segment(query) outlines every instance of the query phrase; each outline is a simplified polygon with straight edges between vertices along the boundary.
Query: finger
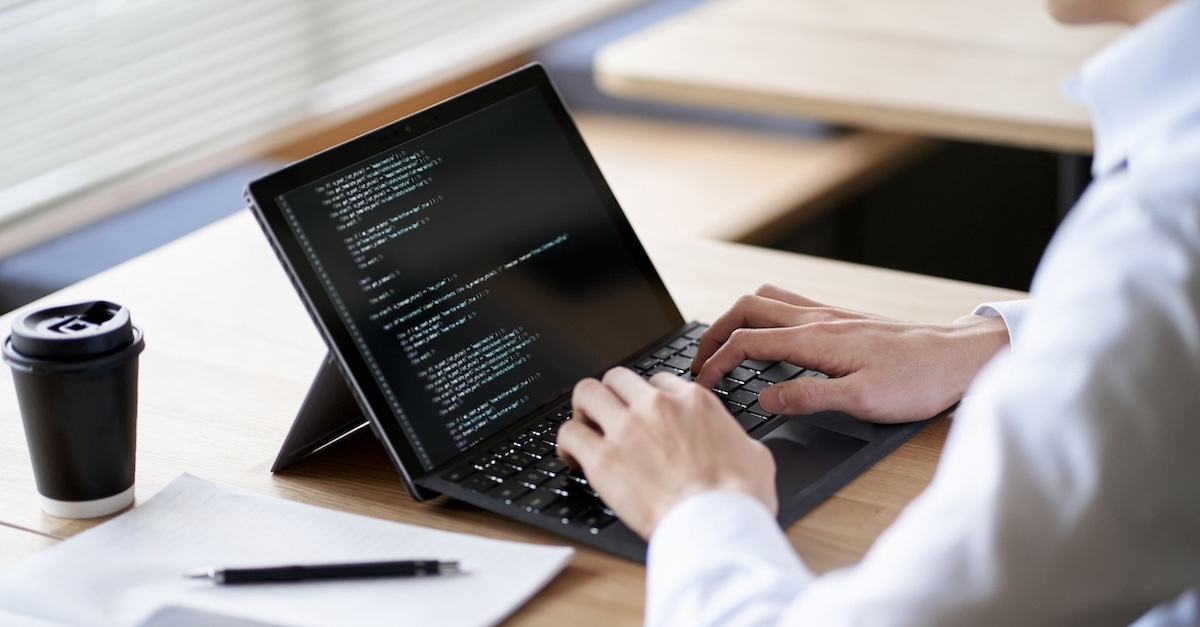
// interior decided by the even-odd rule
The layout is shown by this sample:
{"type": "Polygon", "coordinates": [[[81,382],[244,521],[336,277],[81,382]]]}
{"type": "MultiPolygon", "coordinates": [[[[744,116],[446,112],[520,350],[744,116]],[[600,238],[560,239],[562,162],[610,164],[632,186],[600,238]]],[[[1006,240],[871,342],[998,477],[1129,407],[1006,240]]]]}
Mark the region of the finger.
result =
{"type": "Polygon", "coordinates": [[[607,445],[603,436],[585,421],[571,419],[562,424],[559,429],[556,441],[558,455],[569,465],[577,469],[586,469],[592,466],[600,448],[607,445]]]}
{"type": "Polygon", "coordinates": [[[588,378],[583,380],[576,384],[572,397],[573,412],[577,418],[583,418],[594,423],[602,433],[608,432],[619,418],[626,410],[627,406],[609,387],[597,380],[588,378]]]}
{"type": "Polygon", "coordinates": [[[680,377],[669,373],[661,373],[661,372],[649,378],[649,384],[653,387],[665,392],[672,393],[687,389],[692,384],[680,377]]]}
{"type": "Polygon", "coordinates": [[[882,418],[877,409],[857,377],[850,376],[845,378],[837,378],[825,379],[813,377],[804,377],[775,384],[759,393],[759,403],[764,410],[772,413],[786,415],[808,414],[829,410],[840,411],[864,420],[878,420],[882,418]]]}
{"type": "Polygon", "coordinates": [[[836,402],[838,395],[832,384],[837,379],[829,380],[806,377],[777,383],[760,392],[757,400],[763,409],[774,414],[790,415],[797,414],[808,414],[826,410],[842,410],[841,404],[836,402]]]}
{"type": "Polygon", "coordinates": [[[627,368],[620,367],[611,369],[605,374],[602,382],[608,388],[623,402],[625,406],[630,406],[643,401],[655,393],[654,388],[640,375],[627,368]]]}
{"type": "Polygon", "coordinates": [[[756,295],[775,300],[795,306],[806,307],[826,307],[825,304],[812,300],[793,292],[784,289],[771,284],[764,284],[757,289],[755,293],[756,295]]]}
{"type": "Polygon", "coordinates": [[[704,363],[695,379],[697,383],[705,387],[712,387],[726,374],[748,359],[767,361],[787,361],[796,365],[820,370],[820,362],[812,357],[821,353],[816,343],[817,334],[812,331],[813,326],[760,329],[740,329],[704,363]]]}
{"type": "Polygon", "coordinates": [[[805,322],[812,322],[824,320],[849,319],[885,319],[881,316],[841,307],[833,307],[766,283],[756,291],[756,295],[786,303],[802,309],[803,313],[810,318],[805,322]]]}
{"type": "Polygon", "coordinates": [[[692,374],[698,374],[702,366],[729,338],[737,329],[798,326],[803,323],[803,313],[797,307],[781,301],[764,297],[756,294],[741,296],[731,309],[714,321],[701,337],[692,364],[692,374]]]}
{"type": "Polygon", "coordinates": [[[844,320],[882,320],[882,317],[849,309],[827,306],[821,303],[771,285],[763,285],[754,294],[741,297],[730,310],[717,319],[701,337],[691,368],[692,374],[699,374],[704,364],[729,338],[739,328],[796,327],[814,323],[844,320]]]}

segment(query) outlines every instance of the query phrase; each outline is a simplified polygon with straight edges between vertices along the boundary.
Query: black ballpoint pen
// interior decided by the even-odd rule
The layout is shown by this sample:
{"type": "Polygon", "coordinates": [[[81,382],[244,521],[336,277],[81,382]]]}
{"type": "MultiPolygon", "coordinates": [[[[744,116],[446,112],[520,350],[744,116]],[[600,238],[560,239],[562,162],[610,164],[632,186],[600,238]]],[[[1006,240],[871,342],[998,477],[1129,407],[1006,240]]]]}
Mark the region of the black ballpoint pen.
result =
{"type": "Polygon", "coordinates": [[[380,562],[278,566],[274,567],[211,569],[207,571],[185,576],[194,579],[209,579],[219,584],[271,583],[310,580],[392,577],[415,577],[454,574],[461,572],[458,561],[418,560],[380,562]]]}

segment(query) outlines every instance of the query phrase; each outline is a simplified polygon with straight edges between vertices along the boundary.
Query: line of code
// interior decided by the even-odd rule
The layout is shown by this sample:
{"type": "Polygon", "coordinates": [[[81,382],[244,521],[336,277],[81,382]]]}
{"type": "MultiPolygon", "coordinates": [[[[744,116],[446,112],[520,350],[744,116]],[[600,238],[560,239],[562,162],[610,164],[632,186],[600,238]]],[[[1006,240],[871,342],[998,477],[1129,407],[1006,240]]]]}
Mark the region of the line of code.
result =
{"type": "Polygon", "coordinates": [[[405,450],[398,427],[425,470],[431,470],[500,432],[533,410],[563,398],[574,383],[624,359],[682,322],[569,122],[548,87],[523,85],[487,103],[468,97],[457,106],[419,115],[424,132],[400,137],[389,129],[355,140],[302,167],[283,170],[277,200],[308,261],[291,258],[286,234],[279,234],[280,249],[334,349],[343,354],[349,374],[358,378],[363,395],[399,454],[405,450]],[[315,180],[304,178],[339,160],[346,165],[315,180]]]}
{"type": "Polygon", "coordinates": [[[412,153],[402,152],[388,156],[370,165],[339,176],[316,187],[313,191],[324,196],[321,204],[328,209],[328,216],[338,222],[336,229],[341,232],[359,225],[369,218],[370,214],[396,200],[433,183],[433,178],[429,171],[445,162],[443,157],[430,157],[423,149],[412,153]]]}
{"type": "Polygon", "coordinates": [[[541,371],[518,371],[532,360],[528,350],[541,336],[522,327],[496,329],[467,327],[479,315],[476,307],[492,293],[485,285],[499,275],[569,240],[567,234],[561,234],[517,257],[467,281],[455,284],[456,275],[442,279],[394,302],[382,302],[383,307],[370,316],[385,330],[393,332],[410,365],[417,369],[417,374],[456,448],[463,451],[478,439],[476,435],[486,426],[522,407],[531,397],[519,393],[542,377],[541,371]],[[438,346],[459,347],[443,355],[438,346]],[[489,388],[496,385],[506,386],[498,392],[489,388]],[[519,372],[520,379],[510,381],[519,372]]]}
{"type": "Polygon", "coordinates": [[[431,194],[434,173],[446,160],[421,151],[391,155],[317,186],[314,191],[319,194],[328,219],[333,221],[345,250],[358,272],[357,283],[371,309],[367,321],[396,341],[409,365],[413,367],[456,449],[466,450],[486,426],[515,411],[531,399],[521,392],[541,378],[542,372],[517,372],[532,359],[527,349],[541,337],[522,328],[510,329],[475,328],[469,324],[479,317],[479,305],[490,296],[489,281],[568,240],[568,234],[560,234],[469,279],[452,272],[412,291],[402,293],[402,269],[387,263],[389,247],[401,245],[437,218],[437,209],[447,203],[444,194],[431,194]]]}

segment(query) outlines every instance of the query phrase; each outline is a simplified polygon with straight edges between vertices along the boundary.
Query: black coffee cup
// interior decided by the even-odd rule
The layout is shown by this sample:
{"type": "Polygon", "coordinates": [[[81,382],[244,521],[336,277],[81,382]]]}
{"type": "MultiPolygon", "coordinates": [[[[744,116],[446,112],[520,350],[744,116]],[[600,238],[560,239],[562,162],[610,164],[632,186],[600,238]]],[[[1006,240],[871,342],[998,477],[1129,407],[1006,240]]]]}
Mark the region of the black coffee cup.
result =
{"type": "Polygon", "coordinates": [[[51,515],[69,518],[87,518],[107,515],[129,506],[134,498],[137,398],[137,358],[144,347],[143,333],[132,325],[128,310],[112,302],[94,301],[27,312],[14,319],[12,333],[3,346],[3,359],[11,366],[42,509],[51,515]]]}

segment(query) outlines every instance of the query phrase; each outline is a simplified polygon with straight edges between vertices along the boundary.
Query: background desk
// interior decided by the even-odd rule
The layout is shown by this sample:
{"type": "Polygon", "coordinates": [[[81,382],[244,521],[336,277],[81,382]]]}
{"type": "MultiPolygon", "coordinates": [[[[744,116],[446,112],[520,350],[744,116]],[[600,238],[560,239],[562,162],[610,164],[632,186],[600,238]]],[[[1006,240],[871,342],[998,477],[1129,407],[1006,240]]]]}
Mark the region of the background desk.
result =
{"type": "Polygon", "coordinates": [[[1090,153],[1092,142],[1087,112],[1061,97],[1058,84],[1088,56],[1123,30],[1116,27],[1064,27],[1051,20],[1040,0],[716,0],[608,45],[596,57],[597,80],[602,88],[622,96],[804,117],[865,128],[1074,153],[1090,153]]]}
{"type": "MultiPolygon", "coordinates": [[[[141,359],[137,497],[142,502],[183,471],[250,490],[377,517],[488,536],[544,543],[562,543],[557,537],[454,502],[413,503],[377,442],[363,432],[273,477],[268,469],[325,350],[309,319],[251,216],[242,212],[201,231],[57,293],[33,305],[103,298],[128,306],[148,343],[141,359]]],[[[710,241],[653,239],[647,242],[653,259],[686,316],[711,321],[737,297],[764,282],[779,283],[822,300],[914,320],[947,321],[983,300],[1014,297],[1017,293],[710,241]]],[[[855,561],[929,479],[947,428],[944,419],[923,432],[787,531],[809,563],[822,570],[855,561]]],[[[640,566],[582,547],[567,569],[516,616],[525,624],[637,624],[642,616],[644,572],[640,566]]],[[[9,368],[0,377],[0,566],[50,545],[97,523],[52,518],[39,511],[9,368]]],[[[6,335],[13,315],[0,318],[6,335]]]]}

